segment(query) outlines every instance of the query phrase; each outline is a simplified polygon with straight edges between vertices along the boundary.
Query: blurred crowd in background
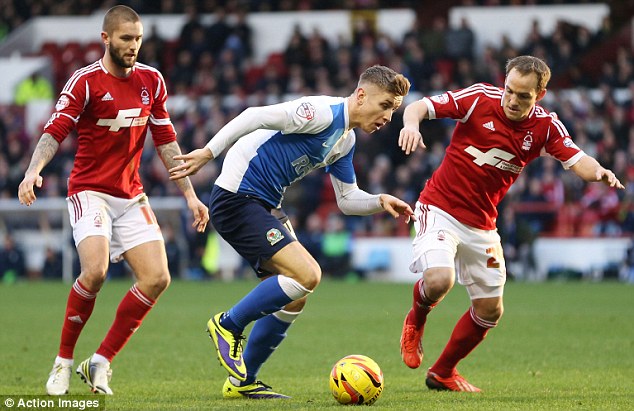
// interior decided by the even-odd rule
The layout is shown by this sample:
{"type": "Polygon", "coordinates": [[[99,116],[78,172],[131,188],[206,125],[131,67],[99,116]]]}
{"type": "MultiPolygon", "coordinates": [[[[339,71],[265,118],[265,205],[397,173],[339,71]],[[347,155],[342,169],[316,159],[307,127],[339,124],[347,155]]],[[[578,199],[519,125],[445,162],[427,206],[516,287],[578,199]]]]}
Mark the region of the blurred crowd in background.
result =
{"type": "MultiPolygon", "coordinates": [[[[546,60],[554,73],[546,99],[540,104],[557,114],[580,147],[616,173],[628,189],[619,192],[599,184],[586,184],[552,159],[543,157],[527,168],[500,207],[499,228],[504,241],[507,262],[521,259],[531,265],[530,244],[538,235],[577,236],[631,236],[634,232],[634,57],[630,46],[616,42],[629,20],[613,10],[597,32],[560,20],[553,34],[544,34],[537,20],[522,45],[513,45],[505,36],[476,54],[474,33],[467,19],[455,27],[448,27],[446,11],[449,5],[559,4],[563,1],[450,1],[434,14],[421,9],[415,25],[401,38],[391,38],[369,24],[354,24],[350,41],[329,42],[318,28],[306,33],[298,27],[263,64],[254,64],[252,44],[253,31],[245,18],[252,12],[349,8],[419,7],[419,2],[364,0],[332,1],[182,1],[164,0],[159,2],[70,0],[0,1],[3,10],[0,38],[29,18],[37,15],[93,14],[119,3],[128,4],[141,14],[182,13],[188,16],[177,41],[160,38],[153,27],[146,27],[139,61],[160,69],[167,81],[172,119],[184,153],[203,146],[227,122],[249,106],[277,103],[304,95],[318,94],[347,96],[355,89],[357,76],[368,66],[382,63],[407,76],[412,83],[412,95],[420,97],[483,82],[503,86],[505,61],[520,54],[531,54],[546,60]],[[214,13],[213,24],[202,24],[200,14],[214,13]]],[[[356,236],[410,236],[410,227],[383,214],[366,217],[343,216],[338,211],[328,176],[317,170],[287,191],[285,205],[300,239],[332,276],[344,276],[350,271],[350,245],[356,236]]],[[[454,126],[454,121],[423,122],[421,129],[427,149],[405,157],[396,142],[402,123],[402,107],[387,126],[370,135],[358,129],[355,162],[359,186],[371,193],[389,192],[413,205],[424,184],[441,161],[454,126]]],[[[0,198],[14,198],[39,135],[30,135],[25,131],[22,105],[29,96],[55,96],[74,70],[101,57],[103,50],[98,42],[68,55],[68,62],[59,66],[53,79],[31,78],[25,80],[25,97],[16,92],[16,105],[0,107],[0,198]]],[[[62,145],[58,154],[43,172],[44,183],[38,197],[63,197],[74,157],[76,140],[71,135],[62,145]]],[[[144,151],[141,172],[146,192],[152,197],[180,195],[150,143],[144,151]]],[[[199,195],[205,202],[222,164],[222,156],[191,179],[199,195]]],[[[188,233],[191,266],[206,271],[204,260],[210,237],[188,233]]],[[[4,250],[0,256],[0,270],[8,257],[4,250]]],[[[57,50],[41,50],[45,53],[61,53],[63,45],[57,50]]],[[[7,242],[0,250],[16,249],[7,242]]]]}

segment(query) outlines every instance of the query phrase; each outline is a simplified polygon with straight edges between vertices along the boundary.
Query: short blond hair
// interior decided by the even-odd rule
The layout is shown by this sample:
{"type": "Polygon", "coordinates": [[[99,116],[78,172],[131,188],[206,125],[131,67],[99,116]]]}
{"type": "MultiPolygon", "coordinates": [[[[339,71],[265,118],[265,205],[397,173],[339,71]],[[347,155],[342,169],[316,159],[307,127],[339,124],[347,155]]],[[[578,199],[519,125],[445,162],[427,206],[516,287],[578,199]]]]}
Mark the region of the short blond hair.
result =
{"type": "Polygon", "coordinates": [[[361,87],[365,84],[373,84],[384,90],[397,96],[404,96],[408,94],[410,87],[410,82],[406,77],[385,66],[379,65],[375,65],[366,69],[359,78],[358,87],[361,87]]]}

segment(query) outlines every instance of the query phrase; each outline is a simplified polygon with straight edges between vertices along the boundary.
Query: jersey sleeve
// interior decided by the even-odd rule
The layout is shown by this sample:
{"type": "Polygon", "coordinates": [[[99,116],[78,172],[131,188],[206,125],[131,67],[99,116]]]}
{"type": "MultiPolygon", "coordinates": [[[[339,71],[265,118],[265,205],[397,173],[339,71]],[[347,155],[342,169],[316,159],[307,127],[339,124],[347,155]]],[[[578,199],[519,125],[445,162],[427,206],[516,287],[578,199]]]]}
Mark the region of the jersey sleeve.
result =
{"type": "Polygon", "coordinates": [[[333,114],[330,105],[315,98],[304,97],[290,102],[281,103],[286,111],[286,123],[281,131],[284,134],[300,133],[301,134],[316,134],[327,128],[333,122],[333,114]]]}
{"type": "Polygon", "coordinates": [[[477,83],[469,87],[453,91],[448,91],[441,94],[423,98],[423,102],[427,105],[429,119],[449,118],[464,122],[469,118],[481,96],[489,94],[499,93],[499,88],[483,83],[477,83]]]}
{"type": "Polygon", "coordinates": [[[70,132],[76,125],[89,99],[88,97],[90,89],[89,83],[86,76],[81,76],[78,69],[67,82],[62,91],[55,106],[55,110],[44,127],[44,132],[48,133],[60,143],[67,137],[70,132]]]}
{"type": "Polygon", "coordinates": [[[348,152],[332,164],[325,167],[325,171],[329,173],[336,178],[341,181],[345,183],[350,184],[356,183],[356,175],[354,170],[353,161],[353,155],[355,150],[355,146],[353,144],[348,152]]]}
{"type": "Polygon", "coordinates": [[[168,112],[166,107],[167,97],[167,91],[164,79],[161,74],[157,71],[156,76],[157,83],[154,92],[154,99],[150,115],[149,126],[155,146],[158,146],[169,143],[176,140],[176,133],[168,112]]]}
{"type": "Polygon", "coordinates": [[[548,130],[548,136],[546,144],[544,148],[546,153],[554,157],[560,161],[565,169],[568,169],[576,163],[585,154],[573,141],[564,125],[557,117],[555,113],[550,113],[551,121],[548,130]]]}

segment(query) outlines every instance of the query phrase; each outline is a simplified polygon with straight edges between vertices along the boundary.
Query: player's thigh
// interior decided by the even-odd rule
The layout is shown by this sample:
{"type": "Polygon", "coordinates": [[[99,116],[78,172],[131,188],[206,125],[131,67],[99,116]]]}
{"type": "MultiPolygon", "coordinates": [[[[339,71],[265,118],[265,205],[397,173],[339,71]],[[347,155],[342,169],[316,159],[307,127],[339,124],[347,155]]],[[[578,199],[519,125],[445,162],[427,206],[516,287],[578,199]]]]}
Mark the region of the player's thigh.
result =
{"type": "MultiPolygon", "coordinates": [[[[117,213],[116,217],[113,221],[111,247],[110,248],[110,257],[113,262],[119,261],[131,250],[141,245],[148,243],[160,243],[161,247],[154,245],[148,247],[161,250],[155,256],[148,261],[155,263],[150,265],[160,267],[167,266],[167,260],[165,254],[163,237],[156,218],[147,198],[144,194],[132,199],[115,199],[117,213]]],[[[156,269],[155,267],[147,267],[143,270],[152,271],[156,269]]],[[[139,266],[140,269],[144,268],[139,266]]]]}
{"type": "Polygon", "coordinates": [[[101,287],[106,277],[109,261],[109,243],[107,238],[102,235],[92,235],[84,238],[77,246],[77,250],[79,258],[81,271],[79,277],[79,281],[87,288],[91,291],[98,291],[101,287]]]}
{"type": "Polygon", "coordinates": [[[292,241],[276,253],[269,259],[263,260],[261,264],[262,268],[269,272],[279,273],[295,279],[307,288],[312,289],[318,284],[321,278],[321,270],[317,262],[307,250],[297,241],[292,241]]]}
{"type": "MultiPolygon", "coordinates": [[[[258,200],[241,194],[231,193],[216,186],[212,192],[210,207],[211,222],[216,231],[244,258],[248,261],[260,278],[279,273],[279,271],[272,271],[264,268],[265,262],[270,260],[283,249],[296,241],[291,229],[284,224],[284,219],[282,215],[273,215],[270,207],[258,200]]],[[[299,260],[305,254],[300,252],[299,260]]],[[[269,268],[274,269],[270,264],[269,268]]]]}
{"type": "Polygon", "coordinates": [[[461,238],[456,234],[456,222],[451,220],[446,214],[440,213],[437,208],[419,203],[415,207],[415,223],[416,235],[413,241],[413,259],[409,269],[413,272],[424,273],[425,279],[433,277],[446,281],[453,280],[455,269],[455,260],[461,238]]]}
{"type": "Polygon", "coordinates": [[[464,234],[465,238],[459,249],[457,277],[459,282],[465,286],[472,300],[486,298],[501,298],[506,280],[506,268],[499,235],[495,230],[472,230],[464,234]]]}

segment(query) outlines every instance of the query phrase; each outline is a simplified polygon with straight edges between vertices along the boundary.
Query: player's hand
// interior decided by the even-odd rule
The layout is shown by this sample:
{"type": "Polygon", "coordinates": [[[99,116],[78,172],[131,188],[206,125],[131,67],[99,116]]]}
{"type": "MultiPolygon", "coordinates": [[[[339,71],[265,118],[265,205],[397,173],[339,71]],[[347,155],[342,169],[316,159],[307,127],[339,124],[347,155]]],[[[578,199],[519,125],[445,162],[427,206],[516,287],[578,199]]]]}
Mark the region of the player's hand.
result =
{"type": "Polygon", "coordinates": [[[606,169],[601,167],[596,174],[597,181],[601,181],[610,187],[614,187],[618,189],[624,189],[624,186],[611,170],[606,169]]]}
{"type": "Polygon", "coordinates": [[[414,152],[419,146],[422,150],[423,149],[427,148],[423,142],[422,136],[418,128],[405,127],[401,129],[399,136],[398,144],[405,153],[407,155],[414,152]]]}
{"type": "Polygon", "coordinates": [[[29,206],[36,200],[36,196],[34,192],[34,186],[41,188],[43,181],[42,177],[38,174],[26,174],[23,180],[20,184],[18,190],[18,196],[20,203],[29,206]]]}
{"type": "Polygon", "coordinates": [[[410,219],[414,216],[414,213],[410,206],[405,202],[395,197],[388,194],[380,194],[380,203],[381,207],[395,218],[399,218],[401,214],[404,214],[406,219],[406,223],[409,223],[410,219]]]}
{"type": "Polygon", "coordinates": [[[169,169],[170,176],[170,180],[176,180],[195,174],[209,161],[214,158],[211,152],[208,148],[203,148],[194,150],[187,154],[173,156],[174,160],[183,160],[183,163],[173,168],[169,169]]]}
{"type": "Polygon", "coordinates": [[[192,225],[196,230],[197,232],[201,233],[205,231],[207,224],[209,220],[209,212],[207,207],[195,196],[187,200],[188,208],[192,211],[193,217],[193,221],[192,225]]]}

